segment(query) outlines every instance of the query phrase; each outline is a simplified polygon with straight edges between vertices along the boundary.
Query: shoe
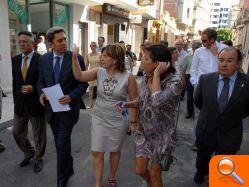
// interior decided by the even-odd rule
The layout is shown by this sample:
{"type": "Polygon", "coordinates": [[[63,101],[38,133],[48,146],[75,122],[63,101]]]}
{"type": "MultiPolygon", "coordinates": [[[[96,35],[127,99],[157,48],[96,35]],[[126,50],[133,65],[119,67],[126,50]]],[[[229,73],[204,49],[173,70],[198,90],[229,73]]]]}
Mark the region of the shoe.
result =
{"type": "Polygon", "coordinates": [[[199,173],[197,171],[194,177],[194,180],[195,184],[203,184],[204,180],[204,175],[202,175],[199,173]]]}
{"type": "Polygon", "coordinates": [[[24,167],[28,165],[30,160],[31,160],[32,157],[33,159],[34,153],[35,152],[32,153],[28,156],[25,157],[23,161],[19,164],[20,167],[24,167]]]}
{"type": "Polygon", "coordinates": [[[189,119],[193,117],[193,114],[189,114],[189,113],[184,117],[187,119],[189,119]]]}
{"type": "Polygon", "coordinates": [[[0,152],[3,152],[5,150],[5,146],[1,143],[0,144],[0,152]]]}
{"type": "Polygon", "coordinates": [[[107,187],[116,187],[116,179],[109,179],[108,182],[107,187]]]}
{"type": "Polygon", "coordinates": [[[36,161],[34,165],[34,168],[33,169],[35,173],[40,172],[43,168],[43,162],[41,159],[40,161],[36,161]]]}

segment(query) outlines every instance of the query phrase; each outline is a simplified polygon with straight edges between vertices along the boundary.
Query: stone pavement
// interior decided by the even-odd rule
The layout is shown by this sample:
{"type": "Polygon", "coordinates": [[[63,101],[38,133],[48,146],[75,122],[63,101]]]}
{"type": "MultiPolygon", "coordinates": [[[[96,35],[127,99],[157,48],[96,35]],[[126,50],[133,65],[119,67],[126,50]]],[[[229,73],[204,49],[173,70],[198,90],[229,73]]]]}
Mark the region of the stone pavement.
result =
{"type": "MultiPolygon", "coordinates": [[[[23,159],[23,155],[16,145],[14,141],[10,130],[6,129],[6,127],[11,126],[11,121],[5,123],[5,128],[0,129],[0,136],[6,146],[6,150],[0,154],[0,161],[1,165],[0,174],[0,187],[56,187],[56,156],[53,138],[50,127],[47,128],[47,146],[46,153],[44,157],[44,168],[40,173],[34,174],[32,169],[33,165],[33,162],[25,168],[18,167],[19,162],[23,159]]],[[[163,173],[164,186],[173,187],[193,187],[198,186],[193,183],[193,176],[195,172],[195,163],[196,153],[191,150],[191,145],[194,140],[193,135],[193,119],[184,119],[186,104],[186,99],[181,104],[179,119],[177,130],[177,136],[178,140],[175,152],[173,153],[177,160],[172,165],[169,171],[163,173]]],[[[94,179],[92,167],[90,147],[90,126],[91,128],[90,110],[81,110],[79,123],[74,127],[72,135],[72,152],[74,159],[74,164],[75,174],[70,179],[68,187],[93,187],[94,179]]],[[[124,147],[117,176],[118,187],[146,187],[140,177],[136,176],[134,172],[134,164],[133,160],[134,152],[134,145],[127,135],[127,140],[124,147]]],[[[249,154],[249,127],[248,129],[249,121],[247,118],[244,125],[245,129],[242,147],[241,148],[240,153],[245,154],[249,154]]],[[[108,178],[109,165],[108,154],[106,154],[105,162],[104,175],[105,185],[108,178]]],[[[30,130],[29,136],[33,145],[33,141],[31,129],[30,130]]],[[[208,187],[208,179],[206,179],[205,184],[199,186],[208,187]]]]}

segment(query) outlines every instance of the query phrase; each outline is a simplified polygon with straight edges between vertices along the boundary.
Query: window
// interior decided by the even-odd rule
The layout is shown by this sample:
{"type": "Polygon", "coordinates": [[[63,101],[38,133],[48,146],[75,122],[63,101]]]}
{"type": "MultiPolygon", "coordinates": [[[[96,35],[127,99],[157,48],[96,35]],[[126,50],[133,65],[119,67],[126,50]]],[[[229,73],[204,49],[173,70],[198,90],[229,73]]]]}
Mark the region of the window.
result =
{"type": "Polygon", "coordinates": [[[214,3],[214,6],[220,6],[220,3],[214,3]]]}
{"type": "Polygon", "coordinates": [[[212,24],[218,24],[218,21],[212,21],[212,24]]]}
{"type": "Polygon", "coordinates": [[[9,24],[10,41],[11,55],[12,56],[14,56],[20,53],[19,47],[18,44],[18,40],[17,36],[18,32],[22,31],[23,30],[27,30],[28,18],[28,12],[26,8],[26,1],[24,0],[17,0],[13,1],[9,1],[8,6],[9,12],[8,10],[9,24]]]}
{"type": "Polygon", "coordinates": [[[219,12],[219,9],[214,9],[214,12],[219,12]]]}

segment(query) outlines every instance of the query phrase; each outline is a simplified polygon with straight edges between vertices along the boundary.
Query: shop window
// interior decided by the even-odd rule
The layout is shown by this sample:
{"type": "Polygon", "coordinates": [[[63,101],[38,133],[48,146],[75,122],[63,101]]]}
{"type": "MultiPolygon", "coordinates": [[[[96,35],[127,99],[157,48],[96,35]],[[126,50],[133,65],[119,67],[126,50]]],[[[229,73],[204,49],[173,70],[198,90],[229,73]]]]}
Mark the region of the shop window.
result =
{"type": "Polygon", "coordinates": [[[20,51],[18,45],[18,37],[17,39],[18,32],[22,31],[23,30],[27,30],[28,19],[28,15],[26,5],[26,1],[24,0],[8,0],[8,6],[9,12],[8,10],[9,22],[9,27],[10,41],[11,55],[12,57],[20,53],[20,51]]]}
{"type": "Polygon", "coordinates": [[[70,41],[69,35],[70,37],[69,32],[69,9],[68,5],[61,4],[59,3],[55,3],[55,25],[58,26],[63,27],[66,32],[68,45],[69,47],[70,41]]]}

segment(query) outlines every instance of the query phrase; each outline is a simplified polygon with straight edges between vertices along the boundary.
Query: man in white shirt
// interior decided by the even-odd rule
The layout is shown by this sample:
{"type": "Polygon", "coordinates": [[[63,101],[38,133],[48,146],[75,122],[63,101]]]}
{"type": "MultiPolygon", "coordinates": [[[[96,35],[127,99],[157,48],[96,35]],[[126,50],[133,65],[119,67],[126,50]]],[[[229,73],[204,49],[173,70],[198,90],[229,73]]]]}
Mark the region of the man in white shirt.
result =
{"type": "Polygon", "coordinates": [[[217,37],[217,31],[211,28],[208,28],[203,31],[201,35],[201,39],[203,47],[200,48],[196,50],[194,55],[193,57],[193,61],[190,70],[190,74],[191,76],[190,81],[194,87],[198,83],[199,77],[203,74],[214,72],[218,71],[218,53],[223,49],[229,46],[222,44],[221,44],[216,41],[217,37]]]}
{"type": "MultiPolygon", "coordinates": [[[[203,47],[198,48],[195,52],[193,58],[193,59],[190,70],[190,81],[193,86],[195,91],[200,76],[203,74],[214,72],[218,71],[218,53],[225,48],[229,46],[222,44],[221,44],[216,41],[217,37],[217,33],[215,29],[210,28],[206,28],[202,33],[201,35],[201,39],[203,47]]],[[[195,106],[194,110],[194,114],[195,126],[196,126],[199,114],[199,110],[195,106]]],[[[196,152],[197,148],[194,143],[192,149],[196,152]]]]}
{"type": "Polygon", "coordinates": [[[188,53],[182,48],[184,47],[184,43],[182,39],[177,39],[175,42],[175,46],[178,51],[178,57],[177,64],[177,68],[180,72],[182,71],[180,67],[181,67],[181,63],[182,63],[184,56],[188,53]]]}
{"type": "Polygon", "coordinates": [[[96,49],[97,52],[100,53],[101,53],[102,48],[104,47],[105,39],[103,36],[99,36],[101,37],[98,37],[98,45],[96,49]]]}

